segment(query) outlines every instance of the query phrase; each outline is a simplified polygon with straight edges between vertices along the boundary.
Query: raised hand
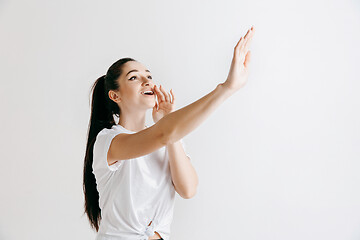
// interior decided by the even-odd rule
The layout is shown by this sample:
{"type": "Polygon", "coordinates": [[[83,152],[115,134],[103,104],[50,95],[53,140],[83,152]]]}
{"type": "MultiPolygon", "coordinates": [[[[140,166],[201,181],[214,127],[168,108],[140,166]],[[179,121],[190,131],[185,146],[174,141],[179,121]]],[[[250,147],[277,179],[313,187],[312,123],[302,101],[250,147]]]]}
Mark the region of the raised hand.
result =
{"type": "Polygon", "coordinates": [[[226,80],[222,85],[233,91],[237,91],[245,85],[247,81],[249,72],[248,70],[250,59],[250,53],[249,48],[252,38],[254,34],[254,27],[252,26],[248,31],[244,37],[241,37],[234,49],[233,59],[232,60],[230,70],[228,76],[226,80]]]}
{"type": "Polygon", "coordinates": [[[165,91],[161,85],[159,89],[155,84],[154,89],[154,91],[157,97],[157,102],[155,102],[155,105],[152,112],[152,115],[154,123],[155,123],[163,117],[168,114],[174,111],[175,109],[175,98],[172,89],[170,91],[172,98],[171,99],[170,94],[165,91]]]}

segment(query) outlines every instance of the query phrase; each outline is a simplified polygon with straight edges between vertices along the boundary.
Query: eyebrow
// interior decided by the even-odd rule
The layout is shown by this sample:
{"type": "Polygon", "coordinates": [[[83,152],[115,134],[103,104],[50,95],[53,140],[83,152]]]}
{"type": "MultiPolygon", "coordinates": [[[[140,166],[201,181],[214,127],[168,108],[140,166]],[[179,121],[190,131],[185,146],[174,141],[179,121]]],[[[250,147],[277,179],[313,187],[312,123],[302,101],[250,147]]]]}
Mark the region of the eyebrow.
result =
{"type": "MultiPolygon", "coordinates": [[[[126,77],[129,73],[134,72],[140,72],[136,69],[129,71],[126,75],[126,77]]],[[[147,72],[151,72],[149,70],[145,70],[147,72]]]]}

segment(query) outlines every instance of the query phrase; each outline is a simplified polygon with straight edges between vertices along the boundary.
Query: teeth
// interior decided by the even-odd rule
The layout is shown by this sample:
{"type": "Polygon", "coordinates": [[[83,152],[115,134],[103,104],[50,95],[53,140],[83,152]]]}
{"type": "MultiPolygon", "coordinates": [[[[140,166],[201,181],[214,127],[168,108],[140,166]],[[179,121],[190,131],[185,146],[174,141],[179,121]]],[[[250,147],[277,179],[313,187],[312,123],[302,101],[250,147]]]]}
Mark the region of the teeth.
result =
{"type": "Polygon", "coordinates": [[[143,94],[150,93],[154,93],[151,91],[147,91],[143,92],[143,94]]]}

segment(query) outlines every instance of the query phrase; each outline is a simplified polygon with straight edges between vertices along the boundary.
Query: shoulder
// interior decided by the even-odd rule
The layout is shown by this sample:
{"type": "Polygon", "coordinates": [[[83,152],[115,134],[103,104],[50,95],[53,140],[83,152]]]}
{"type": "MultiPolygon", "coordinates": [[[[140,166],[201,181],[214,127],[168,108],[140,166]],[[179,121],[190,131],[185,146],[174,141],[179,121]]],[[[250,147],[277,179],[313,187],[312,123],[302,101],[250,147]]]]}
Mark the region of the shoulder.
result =
{"type": "Polygon", "coordinates": [[[93,168],[96,172],[97,169],[104,169],[116,170],[120,164],[120,162],[115,167],[114,165],[110,166],[108,165],[107,160],[107,156],[110,146],[111,142],[114,137],[120,133],[125,132],[121,130],[123,129],[118,128],[114,126],[110,128],[105,128],[103,129],[97,134],[93,148],[93,168]]]}
{"type": "Polygon", "coordinates": [[[117,128],[115,125],[110,128],[103,128],[96,136],[94,144],[94,147],[98,145],[102,145],[107,144],[109,140],[111,141],[116,135],[122,132],[121,129],[117,128]]]}
{"type": "Polygon", "coordinates": [[[121,131],[122,130],[115,125],[114,125],[110,128],[104,128],[98,133],[96,137],[107,135],[116,133],[120,133],[121,131]]]}

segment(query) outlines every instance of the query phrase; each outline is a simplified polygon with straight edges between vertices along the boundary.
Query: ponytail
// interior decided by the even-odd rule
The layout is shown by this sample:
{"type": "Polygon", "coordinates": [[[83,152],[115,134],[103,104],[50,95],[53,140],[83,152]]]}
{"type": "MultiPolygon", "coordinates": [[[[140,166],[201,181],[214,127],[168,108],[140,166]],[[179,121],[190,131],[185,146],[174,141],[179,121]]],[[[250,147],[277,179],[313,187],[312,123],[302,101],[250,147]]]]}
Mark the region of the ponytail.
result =
{"type": "Polygon", "coordinates": [[[97,134],[104,128],[110,128],[117,123],[115,123],[113,115],[120,116],[120,109],[118,105],[108,97],[108,92],[111,90],[118,90],[119,88],[118,79],[122,72],[122,65],[129,61],[137,61],[131,58],[122,58],[111,65],[107,73],[96,80],[91,89],[92,93],[91,112],[87,135],[87,143],[84,161],[83,178],[83,191],[85,196],[84,209],[84,213],[86,213],[92,227],[98,232],[101,219],[101,210],[99,206],[99,194],[97,190],[95,176],[92,171],[93,157],[93,149],[97,134]]]}

